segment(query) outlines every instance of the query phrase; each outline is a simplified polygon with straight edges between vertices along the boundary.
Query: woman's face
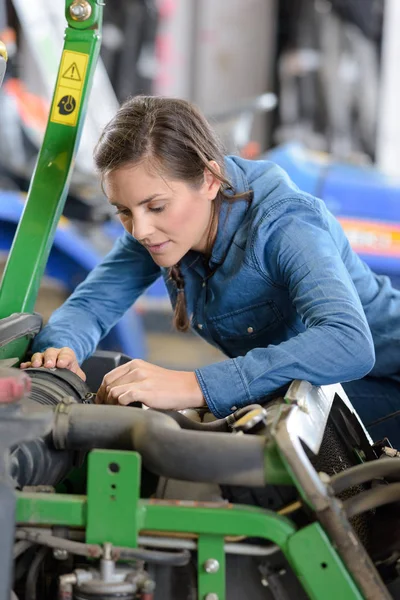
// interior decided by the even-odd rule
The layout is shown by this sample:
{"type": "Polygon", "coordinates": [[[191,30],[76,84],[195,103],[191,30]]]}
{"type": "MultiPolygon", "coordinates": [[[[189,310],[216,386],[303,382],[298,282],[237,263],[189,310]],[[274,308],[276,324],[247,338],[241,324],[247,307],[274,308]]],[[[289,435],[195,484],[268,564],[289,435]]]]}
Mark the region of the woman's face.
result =
{"type": "MultiPolygon", "coordinates": [[[[195,189],[183,181],[170,179],[159,174],[144,161],[138,165],[120,167],[104,177],[104,189],[110,203],[117,208],[117,213],[125,229],[138,241],[146,247],[155,262],[161,267],[169,267],[175,264],[191,249],[201,252],[205,252],[212,216],[212,203],[216,196],[221,183],[206,169],[203,183],[195,189]]],[[[211,162],[214,169],[218,168],[217,163],[211,162]]]]}

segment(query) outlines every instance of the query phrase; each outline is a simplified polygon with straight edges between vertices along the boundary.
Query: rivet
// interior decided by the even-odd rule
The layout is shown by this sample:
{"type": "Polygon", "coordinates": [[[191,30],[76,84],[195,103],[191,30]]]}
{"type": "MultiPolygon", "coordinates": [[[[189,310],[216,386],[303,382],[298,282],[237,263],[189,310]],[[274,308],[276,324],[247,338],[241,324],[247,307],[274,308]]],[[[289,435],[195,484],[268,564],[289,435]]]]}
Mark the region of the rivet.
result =
{"type": "Polygon", "coordinates": [[[250,326],[247,328],[247,332],[250,334],[254,332],[254,331],[253,327],[250,326]]]}
{"type": "Polygon", "coordinates": [[[237,406],[235,405],[231,407],[231,411],[236,411],[237,410],[237,406]]]}
{"type": "Polygon", "coordinates": [[[197,326],[199,330],[202,330],[203,329],[203,325],[199,323],[197,326]]]}
{"type": "Polygon", "coordinates": [[[210,558],[205,561],[204,566],[205,571],[210,574],[218,572],[220,566],[218,560],[214,559],[215,558],[210,558]]]}

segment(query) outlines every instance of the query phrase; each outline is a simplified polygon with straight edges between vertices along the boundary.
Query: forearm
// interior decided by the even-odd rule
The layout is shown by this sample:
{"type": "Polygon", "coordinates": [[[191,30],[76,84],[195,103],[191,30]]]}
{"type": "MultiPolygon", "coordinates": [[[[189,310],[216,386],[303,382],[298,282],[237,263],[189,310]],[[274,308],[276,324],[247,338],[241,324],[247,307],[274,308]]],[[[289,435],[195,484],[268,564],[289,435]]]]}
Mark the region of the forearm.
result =
{"type": "Polygon", "coordinates": [[[349,327],[332,324],[310,329],[278,345],[254,349],[243,356],[207,366],[196,371],[196,375],[209,408],[218,417],[224,417],[237,408],[262,400],[274,395],[279,389],[291,383],[295,379],[306,380],[315,385],[324,385],[358,379],[366,375],[374,365],[374,354],[371,338],[362,330],[355,330],[349,327]]]}
{"type": "Polygon", "coordinates": [[[89,311],[75,306],[68,305],[64,305],[54,313],[49,322],[35,338],[32,347],[32,352],[42,352],[50,347],[68,347],[74,350],[79,364],[94,352],[103,334],[102,328],[95,315],[89,311]]]}

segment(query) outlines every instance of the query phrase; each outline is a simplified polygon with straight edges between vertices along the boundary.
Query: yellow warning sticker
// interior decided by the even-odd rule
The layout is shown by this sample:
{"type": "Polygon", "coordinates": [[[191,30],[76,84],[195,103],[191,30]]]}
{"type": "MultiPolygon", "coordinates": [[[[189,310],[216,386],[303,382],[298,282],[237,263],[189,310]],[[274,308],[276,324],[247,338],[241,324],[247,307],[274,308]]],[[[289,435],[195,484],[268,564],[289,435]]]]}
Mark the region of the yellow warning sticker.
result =
{"type": "Polygon", "coordinates": [[[65,50],[62,56],[61,67],[59,73],[50,121],[69,126],[74,126],[76,125],[86,73],[89,57],[87,54],[65,50]]]}

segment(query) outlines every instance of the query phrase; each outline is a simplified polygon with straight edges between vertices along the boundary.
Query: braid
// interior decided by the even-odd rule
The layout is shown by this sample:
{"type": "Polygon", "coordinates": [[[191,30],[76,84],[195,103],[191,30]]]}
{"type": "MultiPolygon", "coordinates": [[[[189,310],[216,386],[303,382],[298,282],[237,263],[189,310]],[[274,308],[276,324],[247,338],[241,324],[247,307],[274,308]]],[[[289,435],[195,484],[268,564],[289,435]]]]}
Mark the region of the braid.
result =
{"type": "Polygon", "coordinates": [[[175,328],[179,331],[186,332],[190,326],[190,322],[187,313],[186,299],[184,290],[185,286],[184,278],[181,271],[179,264],[177,264],[169,268],[169,278],[176,283],[177,295],[173,320],[175,328]]]}

